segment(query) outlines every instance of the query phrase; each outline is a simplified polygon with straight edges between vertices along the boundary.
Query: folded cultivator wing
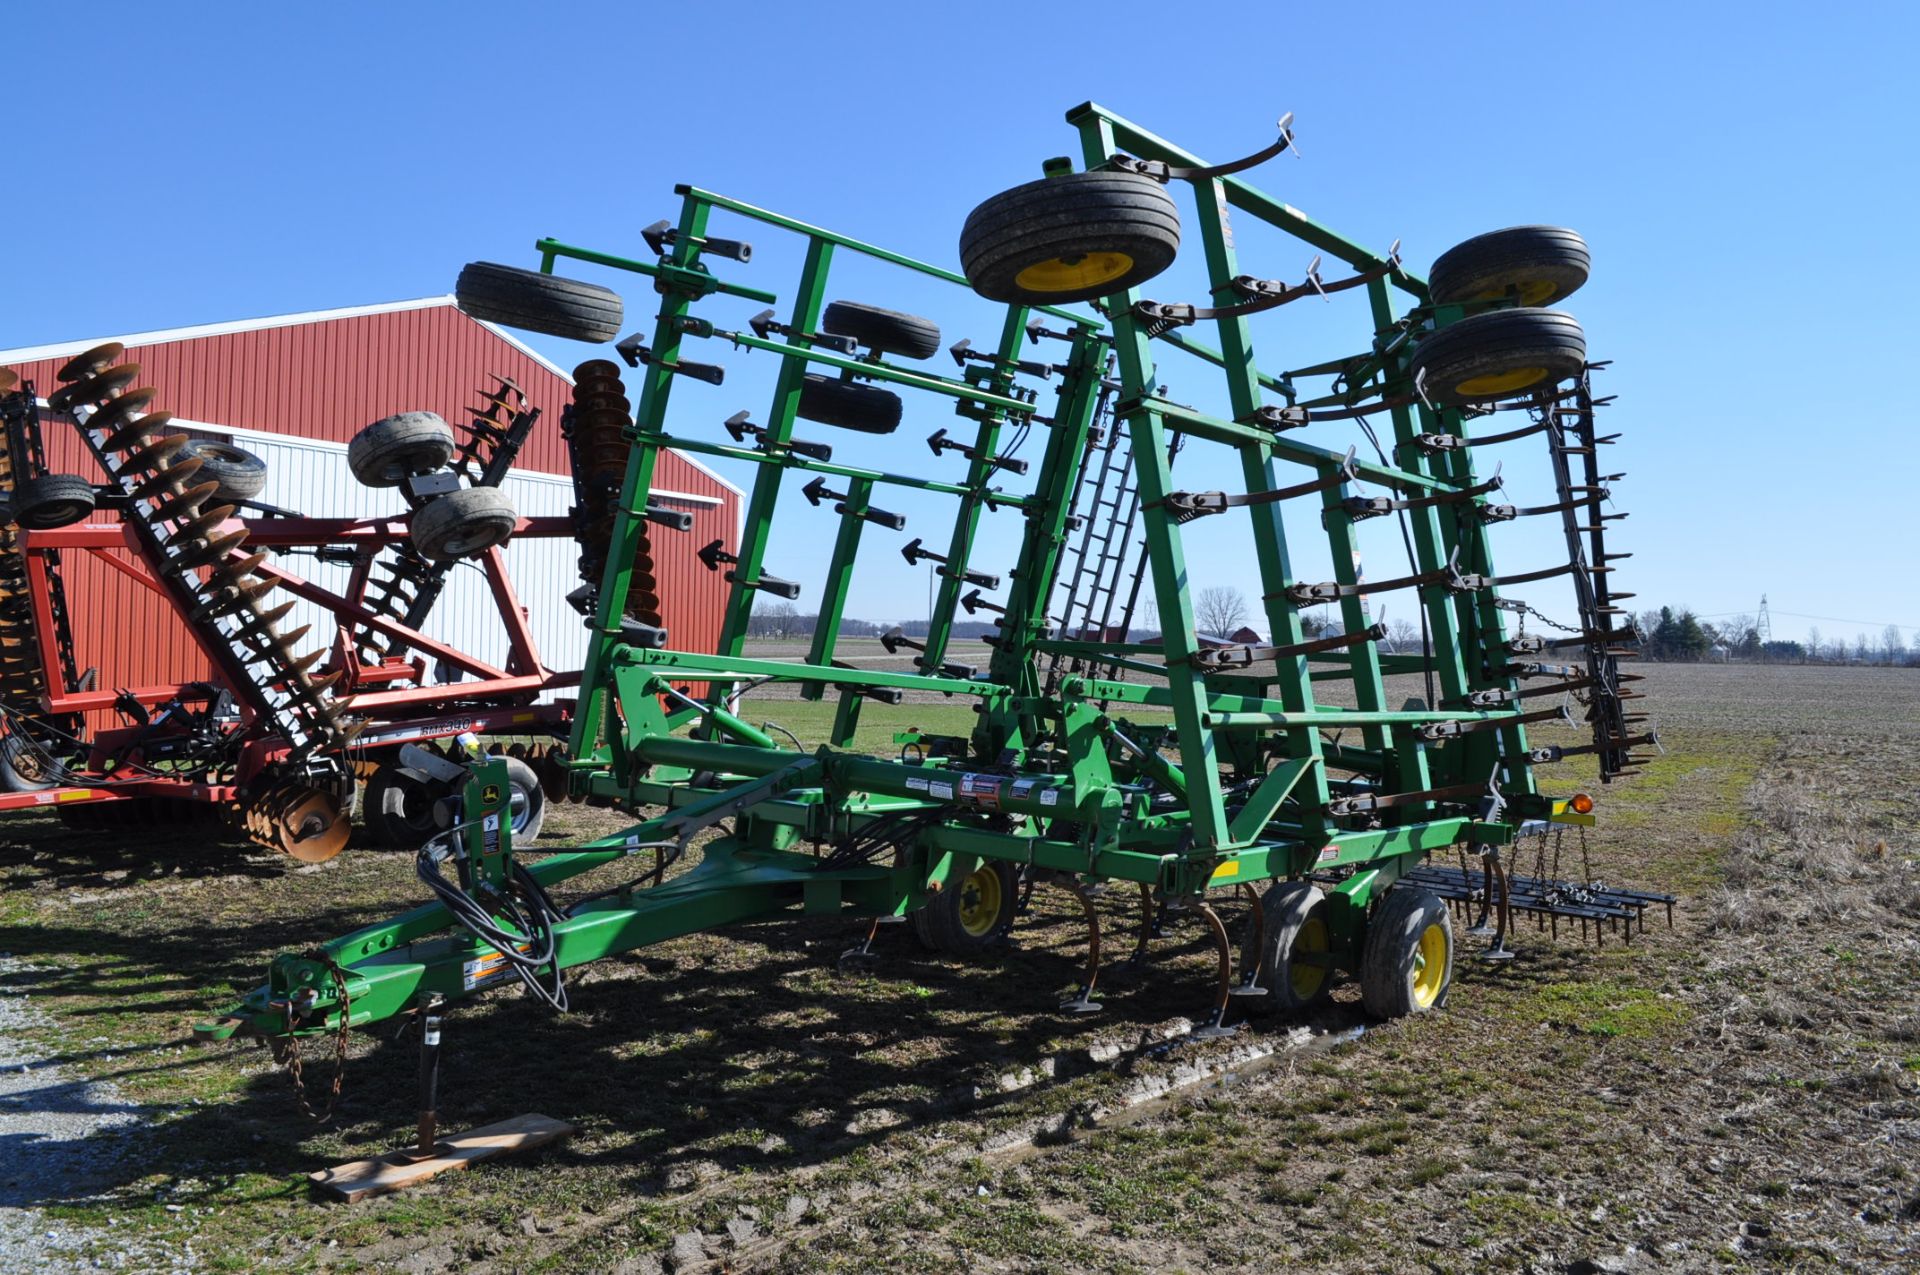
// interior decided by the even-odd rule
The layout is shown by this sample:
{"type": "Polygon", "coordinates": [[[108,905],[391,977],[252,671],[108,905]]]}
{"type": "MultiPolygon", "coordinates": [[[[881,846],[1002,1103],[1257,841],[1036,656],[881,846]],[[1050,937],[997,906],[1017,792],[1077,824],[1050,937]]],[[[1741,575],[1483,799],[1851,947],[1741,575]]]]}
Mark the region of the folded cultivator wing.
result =
{"type": "Polygon", "coordinates": [[[274,964],[267,983],[206,1033],[336,1033],[514,978],[560,1005],[568,967],[691,932],[782,913],[912,920],[922,941],[952,954],[985,955],[1013,921],[1022,890],[1044,882],[1074,893],[1090,923],[1089,964],[1063,1009],[1096,1010],[1102,882],[1137,890],[1140,958],[1158,933],[1192,923],[1220,956],[1202,1036],[1232,1030],[1236,1011],[1308,1008],[1348,975],[1377,1016],[1425,1012],[1446,1000],[1456,941],[1448,904],[1484,910],[1501,956],[1513,908],[1592,917],[1621,902],[1506,870],[1517,842],[1590,821],[1591,800],[1542,794],[1535,767],[1589,752],[1610,780],[1652,744],[1618,668],[1635,641],[1611,579],[1600,449],[1584,334],[1555,304],[1586,280],[1586,247],[1570,232],[1533,227],[1494,233],[1445,255],[1429,281],[1308,219],[1237,175],[1291,147],[1291,132],[1239,163],[1212,166],[1090,103],[1071,112],[1082,157],[978,205],[960,231],[961,274],[705,190],[682,186],[679,218],[648,228],[646,259],[539,241],[543,271],[470,265],[458,293],[472,314],[586,342],[611,341],[625,312],[612,291],[549,273],[564,258],[646,276],[660,302],[651,329],[618,341],[635,393],[608,358],[582,363],[568,417],[591,639],[570,741],[570,789],[638,816],[629,830],[526,865],[487,819],[484,781],[468,786],[469,826],[421,852],[432,904],[274,964]],[[699,550],[732,587],[716,651],[680,650],[662,627],[654,529],[675,525],[650,499],[659,455],[674,450],[753,475],[739,542],[699,550]],[[872,669],[841,658],[839,629],[861,552],[875,542],[933,570],[938,595],[925,635],[887,634],[911,669],[872,669]],[[781,514],[832,537],[809,652],[797,663],[754,658],[745,645],[755,599],[810,590],[767,569],[781,514]],[[948,347],[928,319],[833,295],[834,266],[851,255],[996,302],[998,330],[948,347]],[[1266,640],[1203,632],[1189,588],[1189,538],[1239,521],[1266,640]],[[1257,350],[1292,302],[1346,291],[1364,299],[1370,320],[1340,359],[1294,370],[1263,366],[1257,350]],[[809,751],[740,717],[730,688],[771,678],[838,705],[827,746],[809,751]],[[930,693],[974,705],[978,723],[967,736],[907,735],[897,758],[854,748],[862,718],[930,693]],[[682,378],[723,386],[719,351],[778,362],[772,401],[719,421],[678,402],[682,378]],[[884,436],[929,413],[952,414],[929,438],[933,477],[835,460],[832,430],[884,436]],[[1484,448],[1527,439],[1549,450],[1557,492],[1534,507],[1498,503],[1502,480],[1476,463],[1484,448]],[[1318,254],[1299,279],[1271,279],[1243,270],[1230,217],[1291,236],[1318,254]],[[721,219],[798,240],[801,272],[781,294],[748,283],[751,246],[713,233],[721,219]],[[1493,554],[1506,523],[1558,514],[1569,559],[1500,571],[1493,554]],[[1532,609],[1503,590],[1561,579],[1572,582],[1580,623],[1549,641],[1509,626],[1532,609]],[[1410,562],[1396,579],[1361,578],[1358,529],[1391,518],[1410,562]],[[1428,635],[1420,652],[1390,649],[1368,599],[1403,598],[1428,635]],[[1204,268],[1204,305],[1147,296],[1176,258],[1204,268]],[[553,894],[572,876],[639,857],[626,883],[561,904],[553,894]],[[953,624],[969,615],[993,620],[984,667],[957,660],[953,624]],[[1539,744],[1528,730],[1569,721],[1569,703],[1585,710],[1592,742],[1539,744]],[[1301,526],[1323,531],[1332,578],[1301,577],[1301,526]],[[1018,530],[1012,561],[982,562],[987,518],[1018,530]],[[1231,490],[1190,490],[1174,481],[1179,468],[1238,477],[1231,490]],[[1167,393],[1163,362],[1206,391],[1198,407],[1167,393]],[[1160,632],[1136,635],[1138,607],[1151,601],[1160,632]],[[771,307],[729,324],[727,302],[771,307]]]}

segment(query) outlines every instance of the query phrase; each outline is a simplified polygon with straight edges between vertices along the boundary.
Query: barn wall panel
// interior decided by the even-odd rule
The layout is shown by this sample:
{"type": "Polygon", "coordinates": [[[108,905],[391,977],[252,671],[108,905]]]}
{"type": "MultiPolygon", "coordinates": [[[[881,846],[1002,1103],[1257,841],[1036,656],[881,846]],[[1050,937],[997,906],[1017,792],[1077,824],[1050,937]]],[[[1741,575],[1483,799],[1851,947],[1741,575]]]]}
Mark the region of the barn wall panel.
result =
{"type": "MultiPolygon", "coordinates": [[[[523,514],[565,514],[572,498],[560,421],[571,383],[450,304],[132,346],[126,357],[143,366],[139,383],[159,390],[156,405],[182,418],[248,432],[237,441],[269,460],[268,502],[313,516],[369,517],[400,512],[398,496],[354,483],[345,465],[344,445],[364,424],[401,410],[433,410],[460,427],[495,373],[513,378],[543,413],[506,488],[523,514]]],[[[70,553],[64,565],[81,668],[97,667],[103,687],[204,679],[212,667],[164,600],[88,555],[70,553]]],[[[711,650],[717,643],[728,584],[700,564],[695,552],[714,538],[736,546],[740,494],[679,455],[660,457],[656,489],[712,498],[720,503],[685,502],[696,523],[690,533],[651,528],[671,644],[680,650],[711,650]]],[[[578,583],[572,541],[518,542],[508,548],[509,569],[548,668],[578,668],[585,646],[585,627],[562,599],[578,583]]],[[[429,632],[492,663],[504,660],[505,640],[479,572],[462,567],[428,626],[429,632]]],[[[51,469],[102,477],[70,424],[49,416],[44,432],[51,469]]],[[[280,560],[285,567],[328,588],[343,588],[348,570],[304,557],[280,560]]],[[[60,357],[12,365],[44,395],[56,387],[60,357]]],[[[331,632],[331,619],[304,602],[289,624],[314,623],[314,644],[331,632]]]]}

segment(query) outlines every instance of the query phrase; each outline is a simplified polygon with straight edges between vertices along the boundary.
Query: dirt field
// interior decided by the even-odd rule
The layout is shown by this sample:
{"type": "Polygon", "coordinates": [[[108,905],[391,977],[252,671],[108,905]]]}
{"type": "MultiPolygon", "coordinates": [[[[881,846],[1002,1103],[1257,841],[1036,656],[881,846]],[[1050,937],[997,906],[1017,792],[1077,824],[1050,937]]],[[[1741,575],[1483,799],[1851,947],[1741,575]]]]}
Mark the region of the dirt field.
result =
{"type": "MultiPolygon", "coordinates": [[[[1349,986],[1311,1023],[1260,1025],[1227,1042],[1180,1043],[1177,1020],[1204,1007],[1211,949],[1178,930],[1142,976],[1106,975],[1103,1014],[1075,1019],[1052,1011],[1080,959],[1070,900],[1042,895],[999,963],[963,967],[927,957],[900,927],[881,931],[882,965],[868,974],[837,974],[834,958],[861,935],[843,922],[785,922],[673,943],[583,971],[564,1020],[501,990],[450,1020],[442,1109],[455,1129],[535,1110],[579,1126],[569,1145],[349,1208],[309,1200],[306,1171],[404,1143],[413,1129],[413,1048],[377,1036],[356,1038],[337,1124],[318,1129],[295,1112],[285,1076],[257,1046],[188,1044],[185,1027],[259,981],[269,957],[390,914],[416,900],[410,857],[360,850],[308,869],[200,833],[150,829],[80,836],[48,817],[0,823],[0,1269],[477,1271],[838,1270],[1436,1271],[1909,1270],[1920,1264],[1920,844],[1911,810],[1920,786],[1920,671],[1652,666],[1646,683],[1668,750],[1646,773],[1599,791],[1601,824],[1588,847],[1596,874],[1682,895],[1675,925],[1602,948],[1526,931],[1511,965],[1461,961],[1448,1011],[1387,1026],[1367,1025],[1349,986]]],[[[608,826],[604,814],[567,807],[547,824],[551,845],[608,826]]],[[[825,732],[818,706],[782,702],[773,715],[812,746],[825,732]]],[[[928,703],[908,713],[930,729],[964,729],[965,706],[928,703]]],[[[870,712],[866,745],[885,751],[895,723],[870,712]]],[[[1551,786],[1568,791],[1591,771],[1570,762],[1551,786]]],[[[1130,901],[1116,893],[1106,907],[1124,926],[1130,901]]],[[[1581,871],[1570,837],[1562,871],[1581,871]]]]}

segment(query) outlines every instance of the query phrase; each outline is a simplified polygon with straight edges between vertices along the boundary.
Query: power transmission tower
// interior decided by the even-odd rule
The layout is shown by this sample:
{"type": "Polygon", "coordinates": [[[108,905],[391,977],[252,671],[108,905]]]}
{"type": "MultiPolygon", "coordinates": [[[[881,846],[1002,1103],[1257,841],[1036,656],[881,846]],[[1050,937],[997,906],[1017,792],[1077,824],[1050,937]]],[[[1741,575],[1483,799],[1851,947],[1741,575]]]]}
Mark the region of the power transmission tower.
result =
{"type": "Polygon", "coordinates": [[[1763,648],[1771,639],[1770,619],[1767,596],[1763,594],[1760,602],[1756,626],[1756,632],[1758,641],[1763,648]]]}

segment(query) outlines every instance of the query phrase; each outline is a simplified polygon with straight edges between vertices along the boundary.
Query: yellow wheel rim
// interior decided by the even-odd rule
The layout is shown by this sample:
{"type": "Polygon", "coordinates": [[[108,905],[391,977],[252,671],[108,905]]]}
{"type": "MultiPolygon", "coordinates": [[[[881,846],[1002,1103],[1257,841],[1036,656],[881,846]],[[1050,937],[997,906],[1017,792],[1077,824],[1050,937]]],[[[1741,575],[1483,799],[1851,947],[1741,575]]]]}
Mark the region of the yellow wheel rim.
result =
{"type": "Polygon", "coordinates": [[[1000,919],[1003,898],[1001,877],[991,866],[982,866],[965,878],[959,889],[958,919],[962,929],[969,937],[982,938],[992,934],[1000,919]]]}
{"type": "Polygon", "coordinates": [[[1329,936],[1324,919],[1318,916],[1310,916],[1300,927],[1288,956],[1288,972],[1290,988],[1295,999],[1302,1001],[1310,1000],[1318,994],[1326,981],[1329,969],[1324,965],[1302,962],[1302,957],[1323,956],[1330,952],[1329,936]]]}
{"type": "MultiPolygon", "coordinates": [[[[1526,306],[1539,306],[1556,297],[1559,286],[1551,279],[1536,279],[1518,282],[1514,287],[1519,303],[1526,306]]],[[[1510,295],[1507,288],[1484,291],[1474,296],[1471,300],[1480,301],[1504,300],[1510,295]]]]}
{"type": "Polygon", "coordinates": [[[1416,1005],[1423,1009],[1432,1007],[1437,1001],[1444,987],[1447,973],[1449,937],[1444,926],[1439,923],[1432,923],[1421,933],[1415,955],[1413,973],[1413,995],[1416,1005]]]}
{"type": "Polygon", "coordinates": [[[1518,368],[1501,373],[1467,379],[1456,383],[1455,392],[1463,396],[1476,397],[1508,393],[1534,384],[1549,376],[1546,368],[1534,366],[1518,368]]]}
{"type": "Polygon", "coordinates": [[[1115,251],[1098,251],[1076,256],[1054,258],[1028,266],[1019,272],[1014,282],[1021,288],[1031,292],[1070,292],[1107,283],[1120,278],[1133,268],[1134,260],[1129,254],[1115,251]]]}

